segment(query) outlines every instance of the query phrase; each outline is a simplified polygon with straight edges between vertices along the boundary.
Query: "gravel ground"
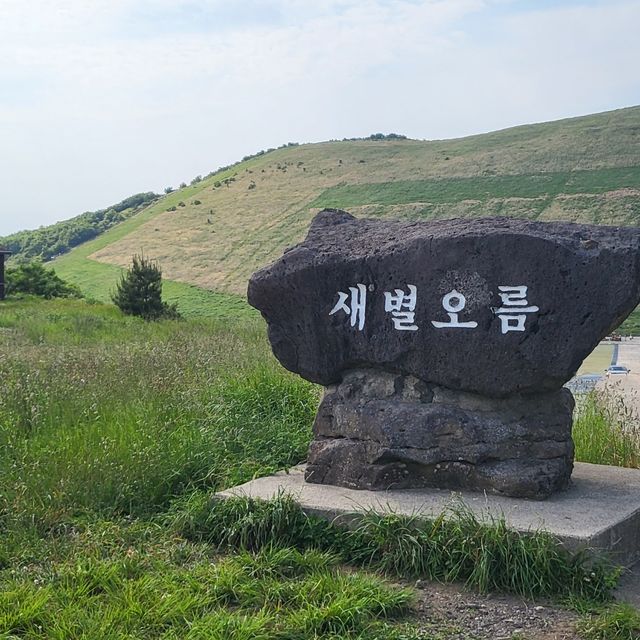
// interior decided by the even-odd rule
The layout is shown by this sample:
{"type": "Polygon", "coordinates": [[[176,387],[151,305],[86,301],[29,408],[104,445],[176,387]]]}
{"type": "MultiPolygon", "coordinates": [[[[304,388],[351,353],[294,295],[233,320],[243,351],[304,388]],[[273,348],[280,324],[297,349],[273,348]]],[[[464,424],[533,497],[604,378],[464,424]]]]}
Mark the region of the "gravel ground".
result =
{"type": "Polygon", "coordinates": [[[517,597],[491,594],[479,594],[465,589],[461,586],[418,581],[415,585],[418,589],[419,598],[417,604],[418,617],[424,624],[424,629],[430,631],[437,639],[439,633],[442,640],[505,640],[515,638],[519,640],[580,640],[574,629],[577,617],[575,613],[542,601],[538,603],[523,600],[517,597]]]}

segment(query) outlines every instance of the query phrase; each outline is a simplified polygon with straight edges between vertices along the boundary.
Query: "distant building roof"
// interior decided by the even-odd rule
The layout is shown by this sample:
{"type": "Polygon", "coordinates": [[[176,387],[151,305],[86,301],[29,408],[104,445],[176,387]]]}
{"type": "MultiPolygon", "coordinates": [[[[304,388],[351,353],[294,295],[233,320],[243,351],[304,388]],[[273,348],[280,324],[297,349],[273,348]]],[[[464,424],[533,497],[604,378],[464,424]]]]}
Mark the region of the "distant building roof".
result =
{"type": "Polygon", "coordinates": [[[13,253],[9,250],[4,248],[5,247],[0,246],[0,254],[10,254],[13,253]]]}

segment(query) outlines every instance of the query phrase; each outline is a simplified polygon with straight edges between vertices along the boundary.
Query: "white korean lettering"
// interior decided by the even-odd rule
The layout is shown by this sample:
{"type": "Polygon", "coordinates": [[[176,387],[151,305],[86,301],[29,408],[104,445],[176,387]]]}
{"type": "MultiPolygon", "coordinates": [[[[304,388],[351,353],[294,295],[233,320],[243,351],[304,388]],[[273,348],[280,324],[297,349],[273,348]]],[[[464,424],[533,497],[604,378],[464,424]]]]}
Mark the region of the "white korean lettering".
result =
{"type": "Polygon", "coordinates": [[[358,284],[354,287],[349,287],[350,295],[343,292],[338,292],[338,301],[328,315],[332,315],[342,310],[347,316],[350,316],[350,326],[354,327],[357,324],[360,331],[364,328],[365,320],[366,298],[366,286],[363,284],[358,284]],[[349,299],[349,304],[346,303],[349,299]]]}
{"type": "Polygon", "coordinates": [[[525,331],[526,314],[534,313],[540,310],[538,307],[529,304],[526,298],[528,287],[523,285],[518,286],[498,286],[502,307],[494,309],[494,313],[500,317],[501,323],[501,333],[505,334],[511,331],[516,331],[521,332],[525,331]]]}
{"type": "Polygon", "coordinates": [[[473,321],[463,322],[459,321],[459,314],[464,308],[466,304],[466,299],[464,295],[454,289],[442,298],[442,304],[450,319],[449,322],[432,321],[432,325],[437,328],[443,328],[447,327],[454,328],[473,328],[477,327],[477,322],[473,321]]]}
{"type": "Polygon", "coordinates": [[[417,289],[415,285],[407,285],[410,294],[405,294],[402,289],[395,289],[394,293],[390,292],[384,292],[385,301],[384,312],[391,312],[395,330],[408,331],[417,331],[418,327],[415,324],[415,309],[417,297],[417,289]]]}

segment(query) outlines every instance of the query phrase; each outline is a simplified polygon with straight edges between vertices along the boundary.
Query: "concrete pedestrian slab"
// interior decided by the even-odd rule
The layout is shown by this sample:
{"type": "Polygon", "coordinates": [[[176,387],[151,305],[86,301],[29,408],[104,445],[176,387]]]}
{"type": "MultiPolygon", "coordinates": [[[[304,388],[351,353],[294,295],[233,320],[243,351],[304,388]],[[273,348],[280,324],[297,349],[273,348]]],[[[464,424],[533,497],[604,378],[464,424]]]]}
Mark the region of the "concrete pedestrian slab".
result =
{"type": "Polygon", "coordinates": [[[290,494],[307,514],[332,519],[349,517],[355,513],[371,510],[381,513],[392,513],[433,518],[454,505],[459,498],[481,519],[504,516],[509,526],[520,532],[543,530],[557,536],[568,549],[575,550],[583,548],[610,554],[615,562],[628,566],[640,559],[640,470],[582,463],[575,463],[570,489],[554,494],[542,502],[471,492],[454,492],[442,489],[412,489],[377,491],[357,490],[327,485],[305,483],[303,465],[284,472],[279,472],[218,493],[218,497],[247,496],[268,500],[283,492],[290,494]]]}

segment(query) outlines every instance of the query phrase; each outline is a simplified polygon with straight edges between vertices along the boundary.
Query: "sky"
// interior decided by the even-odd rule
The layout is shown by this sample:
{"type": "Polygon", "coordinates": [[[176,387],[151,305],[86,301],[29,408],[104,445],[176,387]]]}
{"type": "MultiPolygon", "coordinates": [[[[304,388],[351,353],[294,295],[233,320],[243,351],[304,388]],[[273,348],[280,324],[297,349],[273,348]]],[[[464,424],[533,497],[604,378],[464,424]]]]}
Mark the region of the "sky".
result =
{"type": "Polygon", "coordinates": [[[0,0],[0,235],[44,225],[107,206],[134,193],[171,187],[263,149],[292,141],[309,142],[395,132],[419,139],[443,139],[640,104],[640,0],[55,0],[0,0]]]}

